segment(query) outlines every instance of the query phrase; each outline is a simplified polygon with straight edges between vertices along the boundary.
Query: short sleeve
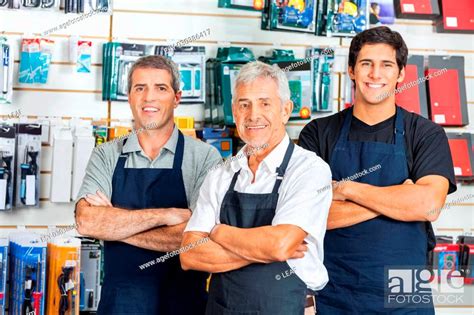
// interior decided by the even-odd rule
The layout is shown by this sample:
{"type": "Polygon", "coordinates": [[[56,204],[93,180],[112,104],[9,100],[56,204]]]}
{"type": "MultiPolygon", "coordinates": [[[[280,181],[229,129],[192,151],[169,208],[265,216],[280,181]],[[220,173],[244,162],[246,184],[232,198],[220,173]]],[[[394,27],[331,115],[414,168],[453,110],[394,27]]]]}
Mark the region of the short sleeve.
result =
{"type": "Polygon", "coordinates": [[[219,171],[212,171],[207,174],[199,191],[199,196],[197,200],[196,205],[189,221],[188,222],[184,232],[194,231],[210,233],[212,229],[217,223],[217,216],[219,212],[219,203],[217,194],[216,179],[216,173],[219,171]]]}
{"type": "Polygon", "coordinates": [[[318,137],[318,128],[315,120],[306,125],[302,130],[299,137],[298,144],[298,145],[307,150],[314,152],[319,156],[322,156],[319,142],[318,137]]]}
{"type": "Polygon", "coordinates": [[[456,191],[456,185],[453,164],[449,145],[447,137],[444,131],[440,128],[439,130],[417,143],[414,148],[413,159],[412,175],[415,182],[422,177],[430,175],[439,175],[445,177],[450,182],[449,193],[456,191]]]}
{"type": "Polygon", "coordinates": [[[110,200],[112,195],[112,179],[114,167],[107,162],[111,160],[107,155],[107,152],[103,147],[98,147],[93,150],[86,169],[84,178],[76,200],[77,202],[88,194],[95,194],[99,190],[105,194],[110,200]]]}
{"type": "Polygon", "coordinates": [[[329,210],[332,200],[332,189],[320,189],[326,187],[331,188],[331,184],[332,178],[330,168],[322,159],[316,157],[318,162],[307,163],[310,165],[299,169],[299,171],[291,176],[292,182],[284,187],[288,187],[278,204],[275,216],[271,225],[288,224],[296,225],[315,238],[322,242],[326,229],[327,221],[329,210]]]}
{"type": "Polygon", "coordinates": [[[220,154],[217,149],[209,145],[209,149],[205,158],[200,165],[200,169],[194,184],[193,189],[189,206],[192,212],[196,208],[198,197],[199,197],[200,189],[206,177],[210,170],[214,168],[218,163],[222,162],[222,158],[220,154]]]}

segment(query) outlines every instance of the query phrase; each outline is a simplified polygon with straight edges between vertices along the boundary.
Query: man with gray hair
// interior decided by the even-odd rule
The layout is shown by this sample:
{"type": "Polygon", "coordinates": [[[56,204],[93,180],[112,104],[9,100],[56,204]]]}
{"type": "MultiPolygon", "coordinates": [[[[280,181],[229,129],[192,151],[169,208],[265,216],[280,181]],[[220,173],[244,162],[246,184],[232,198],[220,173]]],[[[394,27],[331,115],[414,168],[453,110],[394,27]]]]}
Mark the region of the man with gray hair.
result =
{"type": "Polygon", "coordinates": [[[76,222],[80,234],[104,240],[104,279],[98,313],[106,315],[119,314],[146,314],[175,315],[204,314],[206,302],[206,279],[208,274],[201,272],[185,272],[181,269],[178,255],[161,262],[156,260],[168,251],[173,251],[179,248],[184,227],[195,206],[200,187],[208,170],[221,160],[218,150],[205,143],[183,135],[174,124],[174,111],[181,99],[179,68],[170,60],[161,56],[150,56],[139,59],[132,67],[129,74],[129,102],[134,121],[134,131],[124,140],[101,146],[95,149],[90,159],[76,205],[76,222]],[[153,264],[147,268],[139,268],[146,263],[153,264]]]}
{"type": "Polygon", "coordinates": [[[193,269],[212,273],[206,315],[244,314],[279,315],[302,315],[314,305],[313,297],[307,299],[307,293],[322,289],[329,280],[323,262],[323,243],[328,213],[332,197],[331,188],[318,194],[314,188],[331,184],[331,173],[328,165],[315,154],[294,144],[287,135],[285,128],[293,108],[288,83],[283,70],[257,61],[244,65],[236,79],[232,108],[238,134],[246,144],[239,153],[242,157],[209,173],[202,186],[196,208],[185,229],[182,246],[194,243],[209,236],[210,240],[179,255],[184,270],[193,269]]]}

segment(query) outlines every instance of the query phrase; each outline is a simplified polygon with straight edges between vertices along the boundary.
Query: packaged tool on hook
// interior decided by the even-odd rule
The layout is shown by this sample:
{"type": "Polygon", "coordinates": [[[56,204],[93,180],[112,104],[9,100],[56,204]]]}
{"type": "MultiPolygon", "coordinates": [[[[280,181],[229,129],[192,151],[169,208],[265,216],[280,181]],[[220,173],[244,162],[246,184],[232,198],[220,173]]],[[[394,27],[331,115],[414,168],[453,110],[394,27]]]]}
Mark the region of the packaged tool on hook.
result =
{"type": "Polygon", "coordinates": [[[64,0],[64,7],[65,13],[83,13],[85,14],[90,13],[99,14],[97,13],[104,14],[112,14],[112,0],[97,0],[93,1],[91,0],[87,1],[81,0],[64,0]]]}
{"type": "Polygon", "coordinates": [[[15,206],[18,207],[32,206],[39,207],[40,178],[39,175],[40,173],[39,166],[41,159],[41,125],[37,124],[15,124],[17,141],[16,160],[17,161],[16,165],[17,169],[16,174],[16,191],[15,206]]]}
{"type": "Polygon", "coordinates": [[[0,37],[0,86],[1,90],[0,97],[0,103],[12,103],[13,86],[13,82],[14,56],[13,48],[6,37],[0,37]]]}
{"type": "Polygon", "coordinates": [[[22,40],[19,76],[19,83],[28,83],[33,84],[37,83],[44,84],[47,82],[50,64],[54,47],[54,41],[43,38],[25,38],[22,40]]]}
{"type": "Polygon", "coordinates": [[[76,72],[81,73],[91,73],[91,61],[92,45],[92,41],[83,40],[76,36],[72,36],[70,39],[70,61],[76,64],[76,72]]]}
{"type": "Polygon", "coordinates": [[[49,314],[72,315],[79,315],[79,311],[80,273],[80,253],[81,243],[80,239],[72,237],[58,237],[48,243],[48,286],[47,309],[49,314]]]}
{"type": "Polygon", "coordinates": [[[13,198],[15,171],[14,163],[15,159],[15,145],[16,141],[15,136],[15,128],[7,125],[1,125],[0,128],[0,211],[12,209],[14,198],[13,198]]]}
{"type": "Polygon", "coordinates": [[[54,9],[59,7],[59,0],[21,0],[21,9],[54,9]]]}
{"type": "Polygon", "coordinates": [[[96,312],[99,304],[101,285],[101,279],[103,275],[102,267],[103,263],[102,247],[99,240],[91,239],[85,237],[81,237],[81,261],[80,284],[80,311],[96,312]]]}
{"type": "Polygon", "coordinates": [[[28,232],[16,232],[9,235],[10,241],[9,245],[10,249],[10,256],[9,273],[10,277],[9,298],[9,314],[27,314],[44,315],[46,280],[46,243],[41,240],[38,234],[28,232]]]}

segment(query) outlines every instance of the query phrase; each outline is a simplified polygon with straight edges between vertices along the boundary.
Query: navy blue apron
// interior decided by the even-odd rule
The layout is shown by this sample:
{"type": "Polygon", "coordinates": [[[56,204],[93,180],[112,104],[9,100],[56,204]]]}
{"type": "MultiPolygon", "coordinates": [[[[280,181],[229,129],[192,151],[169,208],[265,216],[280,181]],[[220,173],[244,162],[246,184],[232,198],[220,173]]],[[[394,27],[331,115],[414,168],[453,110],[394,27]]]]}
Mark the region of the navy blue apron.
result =
{"type": "MultiPolygon", "coordinates": [[[[352,226],[327,231],[324,243],[324,263],[329,273],[329,282],[323,290],[318,292],[316,300],[317,315],[358,314],[434,314],[432,304],[404,304],[403,307],[389,308],[384,307],[384,295],[388,280],[384,269],[392,266],[415,267],[426,266],[428,241],[426,226],[426,222],[402,222],[381,215],[373,219],[352,226]]],[[[338,181],[380,164],[381,168],[357,179],[356,181],[381,187],[402,184],[409,176],[405,150],[403,114],[398,105],[396,110],[394,143],[368,142],[349,141],[348,137],[353,115],[353,108],[349,109],[345,117],[341,133],[333,151],[330,165],[333,179],[338,181]]]]}
{"type": "MultiPolygon", "coordinates": [[[[181,269],[178,255],[142,270],[138,267],[167,253],[144,249],[121,242],[104,241],[104,279],[98,311],[99,315],[137,314],[158,315],[175,315],[204,314],[207,297],[205,287],[208,274],[194,271],[185,271],[181,269]]],[[[134,210],[150,208],[188,208],[181,168],[184,148],[184,138],[180,131],[172,169],[144,168],[125,168],[127,154],[122,153],[118,160],[112,179],[113,190],[111,203],[116,207],[134,210]]]]}
{"type": "MultiPolygon", "coordinates": [[[[295,274],[285,278],[277,278],[282,274],[288,274],[289,266],[286,262],[275,262],[267,264],[255,263],[239,269],[227,272],[213,274],[211,278],[208,303],[205,315],[304,315],[307,287],[305,283],[295,274]]],[[[250,228],[271,225],[278,202],[278,191],[285,173],[295,145],[290,140],[283,162],[277,169],[277,178],[272,192],[265,194],[257,194],[241,193],[234,190],[240,170],[234,174],[229,188],[222,203],[220,211],[220,219],[221,223],[242,228],[250,228]]]]}

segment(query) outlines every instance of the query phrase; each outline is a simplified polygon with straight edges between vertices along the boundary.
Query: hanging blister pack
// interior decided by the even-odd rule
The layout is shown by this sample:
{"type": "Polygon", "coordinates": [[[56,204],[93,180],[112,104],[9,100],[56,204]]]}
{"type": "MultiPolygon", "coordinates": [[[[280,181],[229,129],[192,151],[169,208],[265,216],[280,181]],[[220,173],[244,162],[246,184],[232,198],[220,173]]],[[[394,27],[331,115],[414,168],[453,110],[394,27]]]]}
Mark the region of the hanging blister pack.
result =
{"type": "Polygon", "coordinates": [[[12,49],[13,48],[5,37],[0,37],[0,85],[1,90],[0,99],[0,103],[12,103],[13,85],[14,53],[12,49]]]}
{"type": "Polygon", "coordinates": [[[55,9],[59,7],[59,0],[21,0],[21,9],[55,9]]]}
{"type": "Polygon", "coordinates": [[[91,65],[92,41],[86,41],[74,36],[70,37],[70,61],[76,64],[76,72],[81,73],[91,73],[91,65]]]}
{"type": "Polygon", "coordinates": [[[17,207],[32,206],[39,207],[40,176],[39,164],[41,160],[41,125],[37,124],[15,124],[17,141],[16,160],[16,173],[15,206],[17,207]]]}
{"type": "Polygon", "coordinates": [[[100,296],[103,259],[102,250],[100,241],[86,238],[81,238],[81,266],[80,279],[81,277],[80,286],[80,311],[96,312],[98,307],[100,296]]]}
{"type": "Polygon", "coordinates": [[[14,160],[15,162],[15,153],[16,143],[15,128],[7,125],[0,125],[0,211],[11,210],[13,206],[14,198],[14,189],[15,167],[14,160]]]}
{"type": "Polygon", "coordinates": [[[352,1],[340,0],[328,0],[327,2],[325,22],[326,22],[325,29],[325,35],[330,36],[341,36],[346,37],[353,36],[369,28],[369,23],[370,5],[368,0],[356,0],[352,1]]]}
{"type": "Polygon", "coordinates": [[[72,315],[79,315],[80,273],[80,254],[81,242],[78,238],[70,237],[58,237],[48,243],[48,284],[47,309],[49,314],[72,315]]]}
{"type": "Polygon", "coordinates": [[[315,33],[317,21],[316,16],[316,8],[317,0],[292,0],[288,1],[284,0],[265,0],[265,5],[262,12],[261,27],[264,30],[277,30],[309,33],[313,34],[315,33]]]}
{"type": "Polygon", "coordinates": [[[35,83],[44,84],[47,82],[49,68],[54,47],[54,41],[43,38],[26,38],[22,40],[19,76],[19,82],[22,83],[37,84],[35,83]]]}
{"type": "Polygon", "coordinates": [[[9,269],[10,281],[9,294],[9,314],[27,314],[44,315],[46,280],[46,243],[41,241],[39,235],[28,232],[18,232],[10,234],[10,260],[9,269]]]}
{"type": "Polygon", "coordinates": [[[335,60],[335,50],[332,48],[308,48],[306,51],[306,55],[307,59],[311,60],[312,65],[313,97],[313,110],[317,112],[332,112],[333,108],[333,89],[334,85],[333,74],[333,68],[335,60]]]}
{"type": "Polygon", "coordinates": [[[89,13],[91,12],[105,14],[112,14],[112,0],[64,0],[64,7],[65,13],[89,13]]]}

